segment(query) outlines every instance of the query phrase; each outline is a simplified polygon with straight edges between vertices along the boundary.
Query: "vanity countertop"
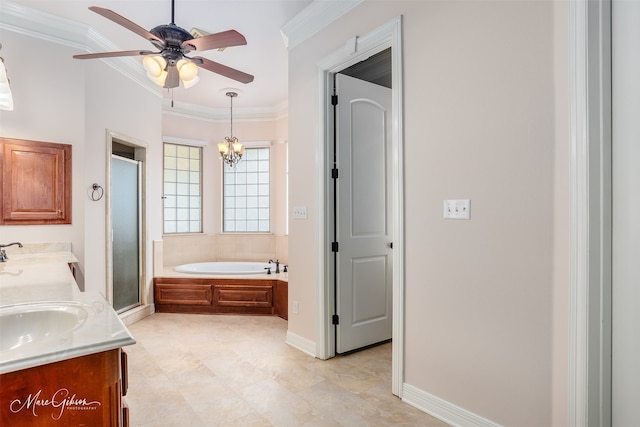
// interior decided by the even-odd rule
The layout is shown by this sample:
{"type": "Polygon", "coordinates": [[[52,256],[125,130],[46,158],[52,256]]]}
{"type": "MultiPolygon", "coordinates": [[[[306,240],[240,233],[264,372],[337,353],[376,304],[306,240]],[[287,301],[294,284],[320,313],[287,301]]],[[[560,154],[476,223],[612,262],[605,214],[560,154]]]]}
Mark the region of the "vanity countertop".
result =
{"type": "Polygon", "coordinates": [[[50,253],[15,254],[6,262],[0,264],[0,374],[109,350],[136,343],[134,339],[106,299],[98,292],[80,292],[68,264],[78,262],[71,252],[50,253]]]}

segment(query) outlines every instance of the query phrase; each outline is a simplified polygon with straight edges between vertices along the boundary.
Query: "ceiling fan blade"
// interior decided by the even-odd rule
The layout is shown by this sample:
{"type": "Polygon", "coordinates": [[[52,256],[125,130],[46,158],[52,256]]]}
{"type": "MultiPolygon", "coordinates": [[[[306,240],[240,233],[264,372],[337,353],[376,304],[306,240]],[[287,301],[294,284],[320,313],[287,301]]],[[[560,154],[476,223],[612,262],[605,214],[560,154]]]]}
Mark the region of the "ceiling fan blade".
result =
{"type": "Polygon", "coordinates": [[[146,39],[156,46],[160,48],[166,45],[165,41],[161,39],[157,36],[131,21],[116,13],[109,9],[102,8],[97,6],[90,6],[89,9],[118,24],[124,27],[146,39]]]}
{"type": "Polygon", "coordinates": [[[180,81],[179,77],[179,73],[175,65],[168,65],[166,69],[167,71],[167,76],[163,87],[166,88],[171,88],[178,87],[180,81]]]}
{"type": "Polygon", "coordinates": [[[244,36],[235,30],[229,30],[227,31],[221,32],[187,40],[182,43],[182,48],[191,51],[201,51],[248,44],[244,36]]]}
{"type": "Polygon", "coordinates": [[[135,56],[155,54],[159,53],[155,52],[143,50],[130,50],[128,51],[101,52],[97,53],[73,55],[73,58],[78,59],[86,59],[103,58],[112,57],[135,56]]]}
{"type": "Polygon", "coordinates": [[[229,78],[246,84],[251,82],[254,80],[254,76],[243,72],[218,63],[207,59],[202,57],[193,57],[194,62],[200,67],[212,72],[216,73],[229,78]]]}

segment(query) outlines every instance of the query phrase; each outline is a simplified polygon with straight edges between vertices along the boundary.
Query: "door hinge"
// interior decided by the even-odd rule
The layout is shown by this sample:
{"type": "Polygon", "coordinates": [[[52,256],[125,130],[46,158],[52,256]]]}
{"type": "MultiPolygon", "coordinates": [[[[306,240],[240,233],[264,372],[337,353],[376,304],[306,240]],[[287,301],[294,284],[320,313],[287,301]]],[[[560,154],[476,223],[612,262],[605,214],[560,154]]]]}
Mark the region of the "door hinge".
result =
{"type": "Polygon", "coordinates": [[[338,242],[332,242],[332,247],[331,245],[332,252],[339,252],[339,246],[338,242]]]}
{"type": "Polygon", "coordinates": [[[332,95],[331,98],[331,104],[334,106],[338,105],[338,95],[332,95]]]}
{"type": "Polygon", "coordinates": [[[332,179],[338,179],[338,170],[337,168],[333,168],[331,171],[331,175],[332,179]]]}
{"type": "Polygon", "coordinates": [[[333,314],[332,317],[332,325],[339,325],[339,315],[337,314],[333,314]]]}

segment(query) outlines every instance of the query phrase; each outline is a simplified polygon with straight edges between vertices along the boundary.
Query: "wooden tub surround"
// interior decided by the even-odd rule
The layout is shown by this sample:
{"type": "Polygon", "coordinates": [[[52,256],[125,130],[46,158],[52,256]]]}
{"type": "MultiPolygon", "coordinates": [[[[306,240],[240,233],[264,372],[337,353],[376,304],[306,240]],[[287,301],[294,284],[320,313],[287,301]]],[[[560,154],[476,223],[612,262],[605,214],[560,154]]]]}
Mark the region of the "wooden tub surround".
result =
{"type": "Polygon", "coordinates": [[[177,278],[155,277],[154,283],[155,312],[209,314],[276,315],[284,319],[288,319],[288,282],[282,280],[262,279],[197,278],[189,278],[183,277],[177,278]]]}

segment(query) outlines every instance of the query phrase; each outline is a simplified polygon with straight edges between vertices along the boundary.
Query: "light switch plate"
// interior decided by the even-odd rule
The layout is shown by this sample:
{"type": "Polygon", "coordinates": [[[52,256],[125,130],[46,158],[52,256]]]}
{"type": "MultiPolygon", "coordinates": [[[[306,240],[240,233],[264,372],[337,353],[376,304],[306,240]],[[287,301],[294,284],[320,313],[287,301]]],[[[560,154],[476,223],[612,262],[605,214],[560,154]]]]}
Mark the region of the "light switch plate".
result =
{"type": "Polygon", "coordinates": [[[446,219],[463,219],[470,220],[470,200],[466,199],[467,200],[444,200],[444,208],[443,217],[446,219]]]}
{"type": "Polygon", "coordinates": [[[305,206],[294,206],[293,209],[293,219],[307,219],[307,207],[305,206]]]}

